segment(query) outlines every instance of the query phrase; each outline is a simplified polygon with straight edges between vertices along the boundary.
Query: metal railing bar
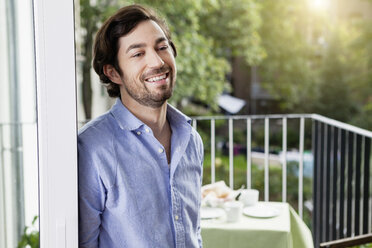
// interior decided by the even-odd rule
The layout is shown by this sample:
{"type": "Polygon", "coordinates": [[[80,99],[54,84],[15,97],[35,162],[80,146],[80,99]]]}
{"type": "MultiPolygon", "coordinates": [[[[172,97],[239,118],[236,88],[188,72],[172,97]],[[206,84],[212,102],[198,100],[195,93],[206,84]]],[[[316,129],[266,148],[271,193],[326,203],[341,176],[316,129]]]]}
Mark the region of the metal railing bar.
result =
{"type": "Polygon", "coordinates": [[[355,174],[355,189],[354,197],[355,195],[355,200],[354,204],[355,204],[354,210],[355,208],[354,214],[355,212],[354,219],[354,225],[355,223],[354,230],[354,235],[359,235],[360,233],[360,215],[361,217],[360,211],[360,207],[361,191],[360,186],[361,188],[361,165],[362,139],[361,135],[356,135],[356,149],[355,174]]]}
{"type": "Polygon", "coordinates": [[[366,137],[364,137],[364,168],[363,189],[363,234],[365,234],[369,232],[369,223],[372,223],[372,219],[371,221],[369,215],[369,211],[370,181],[370,161],[371,143],[371,139],[366,137]]]}
{"type": "Polygon", "coordinates": [[[319,128],[318,121],[314,120],[312,122],[312,148],[314,156],[314,163],[313,172],[314,176],[313,187],[313,198],[314,206],[312,218],[313,225],[312,232],[315,248],[319,242],[319,228],[318,230],[319,223],[319,219],[318,215],[319,207],[318,208],[319,202],[319,198],[318,200],[319,193],[318,189],[319,185],[319,179],[318,174],[319,166],[318,155],[319,157],[318,144],[319,140],[318,142],[319,134],[318,136],[319,128]]]}
{"type": "Polygon", "coordinates": [[[352,200],[353,188],[353,170],[354,140],[354,133],[350,132],[348,132],[348,165],[347,175],[348,173],[347,180],[347,219],[346,217],[347,223],[347,228],[346,233],[347,237],[350,237],[352,233],[352,204],[353,198],[352,200]]]}
{"type": "Polygon", "coordinates": [[[287,200],[287,190],[286,192],[287,184],[287,119],[285,116],[282,121],[282,153],[283,157],[282,166],[282,202],[286,202],[287,200]]]}
{"type": "Polygon", "coordinates": [[[215,120],[213,119],[211,119],[211,183],[214,183],[215,181],[215,120]]]}
{"type": "Polygon", "coordinates": [[[318,170],[320,182],[319,189],[319,197],[320,201],[319,208],[319,217],[320,219],[318,227],[319,229],[319,238],[320,242],[324,242],[324,220],[325,218],[324,213],[325,194],[323,185],[325,185],[324,168],[325,163],[324,154],[325,154],[324,149],[326,137],[325,136],[325,129],[326,125],[325,123],[321,123],[320,136],[320,143],[319,170],[318,170]]]}
{"type": "Polygon", "coordinates": [[[193,119],[192,125],[195,130],[197,130],[197,119],[193,119]]]}
{"type": "Polygon", "coordinates": [[[299,147],[300,156],[299,159],[299,177],[298,175],[299,181],[299,203],[298,201],[299,214],[302,220],[303,216],[303,169],[304,151],[304,147],[305,127],[305,120],[302,116],[302,118],[300,118],[300,135],[299,140],[300,138],[299,147]]]}
{"type": "Polygon", "coordinates": [[[249,117],[247,120],[247,189],[251,189],[251,181],[252,177],[251,170],[251,148],[252,150],[251,141],[251,120],[249,117]]]}
{"type": "Polygon", "coordinates": [[[233,189],[234,187],[234,173],[233,162],[234,156],[233,151],[234,147],[233,140],[233,119],[231,118],[229,118],[229,180],[230,188],[233,189]]]}
{"type": "Polygon", "coordinates": [[[368,243],[372,242],[372,234],[364,234],[366,235],[362,235],[354,237],[349,237],[344,239],[331,241],[320,244],[320,248],[326,248],[324,247],[333,248],[339,247],[337,248],[353,247],[357,245],[367,244],[368,243]]]}
{"type": "Polygon", "coordinates": [[[265,201],[269,201],[269,118],[265,118],[265,122],[264,126],[265,130],[265,139],[264,144],[265,148],[264,163],[264,191],[265,191],[264,195],[264,199],[265,201]]]}
{"type": "Polygon", "coordinates": [[[326,224],[325,229],[325,240],[329,240],[330,234],[330,209],[331,199],[330,195],[331,187],[331,164],[330,166],[331,160],[331,147],[332,139],[331,135],[332,131],[332,127],[329,125],[327,125],[327,136],[326,151],[325,176],[326,180],[325,185],[326,190],[325,195],[326,202],[325,203],[326,207],[325,208],[325,213],[326,217],[325,220],[326,224]]]}
{"type": "Polygon", "coordinates": [[[341,165],[340,170],[340,189],[339,214],[339,218],[340,222],[339,231],[337,239],[343,238],[345,237],[344,230],[344,218],[345,204],[344,200],[345,188],[345,176],[346,156],[346,131],[343,129],[341,129],[341,141],[340,139],[341,146],[340,157],[341,155],[340,161],[341,165]]]}
{"type": "Polygon", "coordinates": [[[338,159],[337,155],[338,149],[338,143],[339,129],[336,127],[332,127],[333,134],[333,138],[332,153],[333,157],[331,165],[333,170],[332,183],[332,202],[330,211],[332,214],[331,222],[330,225],[332,229],[331,233],[330,240],[334,240],[338,238],[336,238],[337,222],[337,192],[338,164],[338,159]]]}
{"type": "Polygon", "coordinates": [[[356,127],[349,124],[344,123],[339,121],[328,118],[317,114],[312,114],[310,118],[312,118],[321,122],[326,123],[329,125],[335,126],[339,128],[343,129],[347,131],[362,135],[367,137],[372,138],[372,132],[367,130],[356,127]]]}

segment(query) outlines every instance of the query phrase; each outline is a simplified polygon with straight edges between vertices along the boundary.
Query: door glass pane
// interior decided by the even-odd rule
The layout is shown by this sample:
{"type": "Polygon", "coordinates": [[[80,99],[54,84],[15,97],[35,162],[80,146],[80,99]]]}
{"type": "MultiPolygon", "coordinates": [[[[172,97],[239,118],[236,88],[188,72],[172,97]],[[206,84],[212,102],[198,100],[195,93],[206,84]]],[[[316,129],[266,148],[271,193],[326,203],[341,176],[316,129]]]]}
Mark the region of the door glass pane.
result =
{"type": "Polygon", "coordinates": [[[37,142],[36,103],[35,98],[36,93],[35,78],[33,30],[32,7],[32,1],[10,0],[0,0],[0,248],[29,247],[38,247],[38,185],[37,142]]]}

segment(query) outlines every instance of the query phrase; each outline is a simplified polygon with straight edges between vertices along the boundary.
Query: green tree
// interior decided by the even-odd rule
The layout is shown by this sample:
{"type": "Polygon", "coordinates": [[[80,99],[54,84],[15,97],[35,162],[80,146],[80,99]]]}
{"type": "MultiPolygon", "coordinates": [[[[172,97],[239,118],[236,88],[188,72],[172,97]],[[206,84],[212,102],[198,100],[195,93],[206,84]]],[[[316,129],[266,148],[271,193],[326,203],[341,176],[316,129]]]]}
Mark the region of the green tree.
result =
{"type": "Polygon", "coordinates": [[[266,50],[267,56],[259,66],[259,73],[261,81],[265,88],[269,90],[270,94],[281,102],[281,107],[283,111],[308,111],[309,103],[313,102],[312,98],[315,94],[315,75],[311,64],[314,54],[313,48],[308,43],[307,31],[305,29],[309,21],[305,0],[263,0],[261,14],[264,21],[260,30],[263,46],[266,50]]]}
{"type": "Polygon", "coordinates": [[[372,46],[370,41],[372,37],[371,21],[356,17],[346,18],[334,16],[331,18],[326,11],[312,11],[306,0],[263,0],[261,12],[263,23],[259,32],[267,56],[259,66],[259,74],[262,83],[276,99],[280,100],[282,112],[315,112],[342,121],[354,124],[367,129],[372,129],[372,70],[372,46]]]}
{"type": "Polygon", "coordinates": [[[317,113],[342,121],[347,122],[355,115],[358,109],[358,103],[355,98],[355,93],[352,89],[358,84],[358,80],[355,76],[360,73],[361,65],[360,56],[355,49],[351,49],[350,46],[351,42],[355,39],[355,33],[350,27],[342,26],[337,26],[330,32],[328,40],[328,47],[324,53],[322,61],[320,64],[319,91],[315,104],[314,109],[317,113]]]}
{"type": "Polygon", "coordinates": [[[231,70],[229,62],[232,56],[243,55],[250,63],[257,63],[263,55],[257,30],[260,21],[259,16],[259,9],[256,5],[256,0],[247,0],[243,1],[229,0],[224,1],[180,0],[169,1],[163,0],[152,1],[148,0],[128,1],[108,1],[98,0],[96,5],[91,5],[89,0],[81,0],[81,19],[82,27],[85,31],[83,50],[83,55],[85,59],[83,63],[83,98],[86,115],[90,117],[91,101],[91,94],[89,69],[91,65],[91,49],[93,37],[100,22],[106,17],[114,12],[118,7],[134,3],[145,4],[157,10],[167,22],[173,35],[173,39],[178,49],[177,66],[178,70],[177,85],[171,103],[182,109],[183,105],[183,99],[196,100],[217,110],[217,96],[230,87],[226,79],[231,70]],[[216,18],[216,14],[221,14],[222,18],[216,18]],[[224,11],[219,10],[222,6],[224,11]],[[237,18],[232,19],[233,15],[237,18]]]}
{"type": "Polygon", "coordinates": [[[199,15],[200,17],[200,31],[204,36],[212,38],[213,44],[213,48],[217,56],[222,56],[230,61],[236,57],[243,57],[248,65],[255,65],[261,62],[266,55],[261,43],[261,38],[258,32],[262,22],[260,10],[261,10],[260,1],[254,0],[207,0],[202,2],[202,7],[199,15]]]}
{"type": "Polygon", "coordinates": [[[355,40],[351,46],[356,50],[360,60],[358,73],[355,76],[355,80],[356,84],[353,84],[353,91],[357,93],[355,99],[359,102],[358,111],[357,115],[352,119],[351,123],[367,129],[372,130],[372,46],[371,42],[372,36],[372,21],[365,21],[360,24],[360,34],[355,40]]]}
{"type": "Polygon", "coordinates": [[[90,0],[80,0],[80,27],[77,28],[81,30],[82,36],[82,42],[81,47],[82,55],[83,59],[81,67],[82,75],[82,95],[84,111],[86,119],[91,119],[92,109],[92,103],[91,68],[92,55],[93,35],[97,32],[99,24],[119,7],[115,4],[116,0],[96,0],[96,4],[92,4],[90,0]]]}

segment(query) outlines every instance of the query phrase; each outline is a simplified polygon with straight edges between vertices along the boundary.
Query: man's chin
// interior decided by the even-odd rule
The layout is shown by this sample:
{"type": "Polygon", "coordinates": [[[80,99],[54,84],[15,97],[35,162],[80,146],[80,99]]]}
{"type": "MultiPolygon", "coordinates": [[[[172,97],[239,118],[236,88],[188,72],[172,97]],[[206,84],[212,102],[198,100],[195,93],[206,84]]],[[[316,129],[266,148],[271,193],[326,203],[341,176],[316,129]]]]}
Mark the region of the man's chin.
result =
{"type": "Polygon", "coordinates": [[[171,91],[166,91],[168,92],[163,92],[155,95],[149,96],[145,98],[136,98],[137,102],[141,103],[140,104],[145,106],[154,108],[158,108],[164,105],[169,98],[171,97],[173,92],[171,91]]]}

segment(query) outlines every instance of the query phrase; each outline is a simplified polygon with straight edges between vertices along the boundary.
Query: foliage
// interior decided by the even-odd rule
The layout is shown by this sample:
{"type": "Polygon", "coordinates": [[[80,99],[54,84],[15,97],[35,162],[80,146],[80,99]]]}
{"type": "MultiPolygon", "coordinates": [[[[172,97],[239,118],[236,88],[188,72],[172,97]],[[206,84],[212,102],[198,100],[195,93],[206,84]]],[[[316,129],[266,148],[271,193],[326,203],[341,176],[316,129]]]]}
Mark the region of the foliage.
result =
{"type": "Polygon", "coordinates": [[[35,225],[38,218],[38,216],[35,216],[32,222],[32,226],[31,227],[27,227],[27,225],[24,229],[24,232],[18,244],[17,248],[39,248],[39,231],[38,231],[36,226],[35,225]]]}
{"type": "Polygon", "coordinates": [[[82,95],[84,111],[85,115],[85,119],[91,119],[92,109],[91,67],[92,55],[93,36],[98,29],[98,25],[115,11],[119,6],[115,4],[116,0],[96,0],[94,5],[91,0],[80,0],[80,25],[79,29],[83,39],[82,44],[77,44],[81,46],[82,55],[83,59],[81,67],[82,75],[82,95]]]}
{"type": "MultiPolygon", "coordinates": [[[[242,55],[251,63],[257,63],[264,55],[257,30],[260,24],[259,7],[255,0],[239,1],[235,0],[217,1],[204,1],[198,0],[186,1],[180,0],[170,1],[162,0],[152,1],[148,0],[128,1],[109,1],[97,0],[96,5],[92,5],[89,0],[81,0],[81,27],[85,30],[83,52],[85,59],[83,63],[83,82],[86,86],[91,79],[88,71],[90,67],[92,38],[100,22],[106,17],[114,12],[118,7],[134,3],[145,4],[155,9],[166,19],[172,33],[174,41],[178,49],[177,65],[178,69],[177,87],[170,102],[182,108],[183,99],[200,102],[217,110],[217,96],[230,88],[226,78],[231,70],[229,62],[232,56],[242,55]]],[[[91,96],[91,88],[83,86],[83,95],[91,96]]],[[[91,105],[89,97],[85,97],[84,105],[91,105]]]]}
{"type": "Polygon", "coordinates": [[[357,245],[359,246],[353,246],[349,248],[372,248],[372,243],[368,243],[370,244],[359,245],[361,246],[357,245]]]}
{"type": "Polygon", "coordinates": [[[202,5],[200,17],[200,27],[201,33],[207,37],[213,38],[213,48],[219,56],[222,56],[230,60],[235,57],[243,57],[248,65],[253,65],[258,64],[265,56],[265,52],[261,45],[261,39],[258,31],[261,25],[260,5],[260,1],[254,0],[211,0],[207,1],[202,1],[202,5]]]}
{"type": "MultiPolygon", "coordinates": [[[[262,19],[265,20],[260,30],[260,33],[267,56],[259,66],[259,73],[262,83],[269,91],[271,95],[277,99],[281,100],[281,108],[285,110],[292,110],[300,108],[307,108],[308,104],[302,104],[305,102],[312,102],[311,98],[314,94],[314,73],[309,62],[312,58],[313,54],[313,49],[307,42],[303,27],[307,25],[306,14],[306,0],[262,0],[262,19]]],[[[309,109],[303,109],[305,113],[309,109]]]]}
{"type": "Polygon", "coordinates": [[[179,52],[179,57],[177,58],[178,74],[177,86],[172,100],[179,108],[183,99],[190,99],[204,104],[210,106],[215,110],[217,109],[217,96],[221,94],[224,90],[229,90],[229,84],[227,84],[226,77],[231,71],[229,62],[233,56],[244,55],[247,61],[253,63],[259,61],[263,55],[262,49],[257,31],[260,24],[259,10],[256,0],[251,0],[239,1],[233,0],[217,1],[213,0],[207,1],[196,0],[192,1],[177,0],[172,2],[163,0],[155,1],[144,1],[135,1],[138,3],[144,3],[158,10],[158,12],[163,14],[169,25],[179,52]]]}
{"type": "Polygon", "coordinates": [[[264,21],[259,33],[268,56],[259,64],[259,74],[262,82],[272,95],[281,102],[281,108],[283,112],[315,112],[342,121],[351,123],[367,129],[372,129],[372,70],[372,46],[370,41],[372,37],[371,22],[360,18],[331,17],[326,11],[311,11],[306,0],[263,0],[261,14],[264,21]]]}
{"type": "Polygon", "coordinates": [[[134,2],[147,5],[155,9],[167,22],[172,34],[172,38],[177,48],[178,55],[177,58],[177,85],[173,96],[171,99],[171,103],[182,109],[182,99],[192,99],[210,105],[215,108],[217,107],[216,102],[216,96],[220,94],[224,89],[226,85],[225,75],[229,72],[230,68],[226,60],[215,55],[212,49],[212,40],[202,35],[199,31],[199,24],[200,20],[198,14],[201,7],[201,2],[196,0],[190,1],[177,0],[173,1],[158,0],[158,1],[140,0],[134,2]]]}
{"type": "Polygon", "coordinates": [[[346,21],[342,22],[340,21],[338,26],[329,27],[328,47],[320,64],[320,73],[318,93],[315,104],[315,111],[319,113],[342,121],[351,123],[367,129],[372,129],[372,73],[371,69],[372,61],[370,38],[372,35],[372,31],[359,21],[353,22],[346,21]]]}
{"type": "Polygon", "coordinates": [[[345,19],[330,16],[326,11],[315,11],[310,9],[308,0],[176,0],[172,1],[160,0],[141,0],[135,1],[115,0],[96,0],[94,6],[90,0],[80,0],[81,26],[84,38],[82,50],[85,59],[83,63],[83,91],[85,111],[88,116],[91,103],[90,75],[91,59],[91,48],[93,36],[101,22],[121,6],[136,3],[145,4],[155,9],[167,20],[179,53],[177,60],[178,72],[177,86],[171,102],[181,109],[191,100],[210,107],[217,111],[217,95],[229,90],[228,79],[231,72],[230,63],[237,57],[244,58],[246,71],[253,65],[258,66],[259,80],[275,99],[279,100],[281,112],[315,112],[368,129],[372,129],[372,45],[372,24],[364,19],[345,19]]]}
{"type": "Polygon", "coordinates": [[[353,86],[357,83],[357,79],[352,76],[361,69],[360,65],[361,61],[358,61],[360,57],[355,51],[348,48],[356,35],[351,32],[350,28],[344,27],[344,29],[339,27],[331,31],[327,50],[325,51],[324,56],[320,64],[319,92],[318,93],[315,104],[315,108],[316,112],[341,121],[348,121],[349,119],[357,110],[356,102],[351,93],[353,86]]]}
{"type": "Polygon", "coordinates": [[[352,92],[354,92],[354,98],[358,104],[358,110],[357,114],[351,121],[351,123],[372,130],[372,63],[372,46],[371,42],[372,36],[372,21],[367,21],[369,22],[364,22],[359,25],[360,30],[359,35],[350,46],[357,51],[361,62],[357,64],[361,67],[358,69],[359,74],[354,74],[356,84],[353,84],[352,92]]]}

